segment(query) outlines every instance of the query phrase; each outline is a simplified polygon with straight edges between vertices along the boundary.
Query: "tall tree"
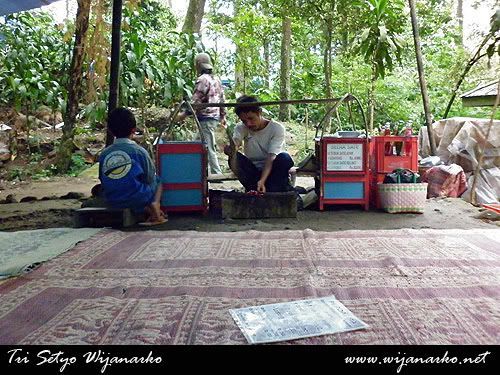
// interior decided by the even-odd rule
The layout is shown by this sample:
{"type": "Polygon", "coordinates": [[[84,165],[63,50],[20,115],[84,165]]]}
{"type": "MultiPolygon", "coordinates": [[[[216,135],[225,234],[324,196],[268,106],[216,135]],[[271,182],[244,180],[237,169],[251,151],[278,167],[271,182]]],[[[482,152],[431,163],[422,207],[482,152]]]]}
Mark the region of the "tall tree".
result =
{"type": "MultiPolygon", "coordinates": [[[[245,68],[246,59],[242,57],[243,51],[242,46],[241,48],[240,43],[236,43],[235,60],[235,88],[237,92],[246,92],[245,68]]],[[[234,0],[234,17],[236,18],[240,11],[241,6],[242,8],[241,0],[234,0]]]]}
{"type": "MultiPolygon", "coordinates": [[[[284,14],[282,15],[282,30],[281,53],[280,85],[280,99],[285,100],[290,99],[290,95],[291,91],[290,86],[291,52],[291,18],[284,14]]],[[[281,104],[279,110],[279,119],[282,121],[289,121],[290,117],[290,110],[289,106],[285,104],[281,104]]]]}
{"type": "MultiPolygon", "coordinates": [[[[259,0],[235,0],[232,18],[230,25],[223,25],[222,34],[232,40],[236,47],[234,55],[235,93],[253,93],[264,99],[272,95],[273,99],[277,99],[280,95],[271,92],[271,80],[274,76],[274,68],[279,66],[280,56],[276,56],[275,52],[280,50],[280,39],[275,36],[282,34],[282,10],[274,3],[263,3],[259,0]]],[[[211,19],[216,24],[222,20],[223,24],[223,16],[211,19]]]]}
{"type": "Polygon", "coordinates": [[[264,74],[266,89],[269,90],[271,89],[271,59],[270,42],[268,38],[265,38],[263,42],[264,68],[264,74]]]}
{"type": "MultiPolygon", "coordinates": [[[[323,37],[321,45],[323,58],[324,91],[323,95],[328,98],[333,97],[332,82],[332,70],[333,38],[334,20],[336,9],[338,4],[337,0],[329,0],[321,2],[314,0],[299,0],[298,7],[303,12],[302,16],[308,18],[313,27],[319,26],[323,31],[323,37]],[[318,20],[320,21],[318,26],[318,20]]],[[[329,127],[331,116],[330,113],[324,120],[326,127],[329,127]]],[[[326,106],[326,112],[328,113],[332,105],[328,104],[326,106]]]]}
{"type": "Polygon", "coordinates": [[[182,30],[184,32],[193,34],[194,33],[200,34],[200,32],[202,21],[204,15],[204,11],[205,5],[206,0],[190,0],[184,23],[182,30]]]}
{"type": "MultiPolygon", "coordinates": [[[[332,3],[332,7],[331,12],[324,19],[324,40],[323,61],[323,65],[325,81],[325,97],[330,99],[333,95],[332,84],[332,45],[333,39],[333,9],[336,3],[332,3]]],[[[325,120],[328,129],[331,125],[331,117],[330,110],[331,106],[330,103],[327,107],[327,117],[325,120]]],[[[330,130],[333,132],[333,129],[330,130]]]]}
{"type": "Polygon", "coordinates": [[[68,172],[71,162],[71,156],[75,148],[74,143],[75,125],[81,93],[81,87],[83,76],[83,65],[85,52],[86,36],[89,24],[89,17],[91,4],[91,0],[78,0],[78,5],[75,24],[75,40],[72,59],[70,67],[70,73],[68,87],[68,95],[66,109],[64,116],[63,134],[58,152],[57,163],[58,170],[61,172],[68,172]]]}
{"type": "Polygon", "coordinates": [[[434,133],[432,127],[432,119],[430,109],[429,98],[427,90],[427,86],[424,73],[424,69],[423,65],[419,31],[414,0],[409,0],[410,11],[416,56],[419,79],[421,90],[422,97],[425,116],[425,121],[427,128],[430,147],[431,155],[435,155],[436,149],[434,137],[434,133]]]}
{"type": "Polygon", "coordinates": [[[466,76],[475,64],[484,57],[488,56],[490,58],[493,56],[496,50],[500,51],[500,8],[491,16],[490,28],[490,32],[486,35],[477,48],[474,54],[468,62],[456,83],[451,96],[444,113],[443,117],[446,118],[450,111],[459,89],[466,76]]]}
{"type": "Polygon", "coordinates": [[[368,13],[366,22],[368,27],[364,29],[360,37],[360,51],[364,57],[365,61],[371,65],[372,70],[371,81],[371,85],[369,97],[369,122],[368,127],[370,132],[373,131],[374,124],[375,104],[375,87],[376,82],[379,77],[384,78],[386,71],[391,71],[393,68],[393,58],[400,59],[403,48],[403,43],[401,38],[398,34],[402,26],[399,19],[402,15],[403,5],[401,1],[392,1],[389,8],[387,0],[369,0],[370,9],[368,13]]]}
{"type": "Polygon", "coordinates": [[[463,0],[457,0],[457,16],[459,28],[459,32],[458,39],[460,45],[463,46],[463,16],[464,18],[463,11],[463,0]]]}

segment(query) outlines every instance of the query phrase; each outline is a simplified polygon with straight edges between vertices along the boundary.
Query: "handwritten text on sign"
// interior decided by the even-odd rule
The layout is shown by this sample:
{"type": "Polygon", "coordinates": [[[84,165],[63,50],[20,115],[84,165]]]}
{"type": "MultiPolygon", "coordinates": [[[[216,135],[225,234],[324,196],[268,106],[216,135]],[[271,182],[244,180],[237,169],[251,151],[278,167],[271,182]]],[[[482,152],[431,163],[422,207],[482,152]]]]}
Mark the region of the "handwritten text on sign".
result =
{"type": "Polygon", "coordinates": [[[330,144],[327,144],[327,171],[363,171],[363,145],[360,143],[355,144],[343,143],[334,143],[330,144]]]}

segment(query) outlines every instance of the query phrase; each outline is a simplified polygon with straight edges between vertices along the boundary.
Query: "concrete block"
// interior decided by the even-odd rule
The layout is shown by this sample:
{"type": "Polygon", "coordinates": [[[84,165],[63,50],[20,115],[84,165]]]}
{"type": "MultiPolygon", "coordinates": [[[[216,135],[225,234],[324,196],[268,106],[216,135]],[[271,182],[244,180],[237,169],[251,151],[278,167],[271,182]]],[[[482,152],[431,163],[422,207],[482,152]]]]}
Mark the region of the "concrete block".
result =
{"type": "Polygon", "coordinates": [[[209,213],[217,217],[220,217],[222,213],[222,196],[229,193],[229,192],[233,192],[233,189],[210,189],[208,194],[209,200],[209,213]]]}
{"type": "Polygon", "coordinates": [[[74,223],[76,228],[83,227],[128,227],[134,225],[138,222],[138,219],[134,213],[129,209],[118,209],[103,207],[87,207],[76,210],[74,216],[74,223]]]}
{"type": "Polygon", "coordinates": [[[266,193],[261,196],[250,195],[245,193],[233,192],[222,195],[221,204],[222,202],[222,218],[243,219],[266,218],[293,218],[297,216],[297,198],[296,194],[293,190],[292,192],[266,193]]]}

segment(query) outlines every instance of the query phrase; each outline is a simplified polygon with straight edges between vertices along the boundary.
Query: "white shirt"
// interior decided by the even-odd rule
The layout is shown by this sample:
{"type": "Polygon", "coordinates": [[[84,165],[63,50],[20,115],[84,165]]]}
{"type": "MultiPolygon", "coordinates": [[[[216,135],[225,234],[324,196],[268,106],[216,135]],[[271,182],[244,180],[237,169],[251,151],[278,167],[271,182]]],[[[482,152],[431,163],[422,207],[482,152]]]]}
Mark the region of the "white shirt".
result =
{"type": "Polygon", "coordinates": [[[256,131],[252,131],[242,123],[237,124],[234,130],[233,136],[233,140],[239,143],[243,142],[245,156],[250,159],[255,166],[259,169],[263,169],[269,153],[277,155],[285,150],[285,129],[283,125],[275,121],[271,120],[264,129],[256,131]]]}

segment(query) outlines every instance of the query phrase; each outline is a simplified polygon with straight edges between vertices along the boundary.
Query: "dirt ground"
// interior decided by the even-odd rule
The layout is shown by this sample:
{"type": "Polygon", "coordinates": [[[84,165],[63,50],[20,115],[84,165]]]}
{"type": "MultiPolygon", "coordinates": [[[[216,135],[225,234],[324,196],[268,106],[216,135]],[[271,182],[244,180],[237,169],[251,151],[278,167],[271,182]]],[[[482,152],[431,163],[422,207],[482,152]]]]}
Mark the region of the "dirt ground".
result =
{"type": "MultiPolygon", "coordinates": [[[[437,198],[427,200],[424,214],[391,214],[380,211],[363,211],[360,206],[331,206],[326,210],[321,212],[313,208],[298,212],[297,218],[250,220],[223,219],[209,215],[205,216],[196,213],[182,214],[170,214],[168,223],[153,228],[157,230],[236,231],[257,230],[261,231],[301,229],[324,231],[413,228],[456,229],[483,228],[497,228],[500,221],[480,208],[473,206],[459,198],[437,198]]],[[[52,227],[73,227],[73,210],[80,208],[82,201],[90,196],[90,188],[99,182],[95,176],[95,170],[90,170],[78,177],[60,177],[30,182],[0,182],[0,201],[5,200],[11,193],[18,202],[25,197],[36,197],[34,201],[18,203],[0,204],[0,230],[10,231],[47,228],[52,227]],[[81,199],[60,199],[71,192],[80,193],[81,199]]],[[[236,180],[224,183],[210,184],[210,189],[223,189],[241,186],[236,180]]],[[[312,185],[312,179],[300,176],[297,180],[297,185],[307,187],[312,185]]],[[[142,230],[142,227],[133,227],[126,230],[142,230]]]]}

